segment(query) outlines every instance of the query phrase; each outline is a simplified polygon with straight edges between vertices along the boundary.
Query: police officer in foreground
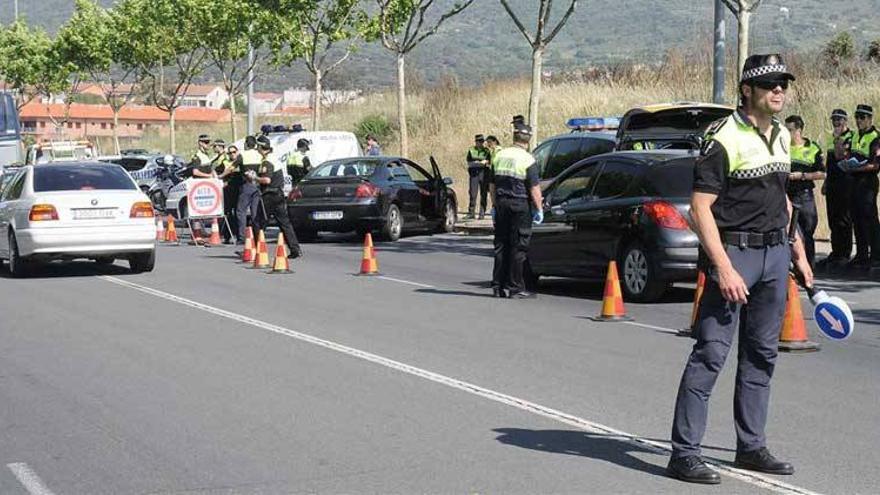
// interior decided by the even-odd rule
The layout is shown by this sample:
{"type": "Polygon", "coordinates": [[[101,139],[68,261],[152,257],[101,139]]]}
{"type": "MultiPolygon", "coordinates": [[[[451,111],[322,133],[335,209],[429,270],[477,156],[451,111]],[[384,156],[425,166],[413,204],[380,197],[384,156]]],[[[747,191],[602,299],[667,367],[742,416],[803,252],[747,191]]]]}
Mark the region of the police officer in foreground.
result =
{"type": "Polygon", "coordinates": [[[539,185],[539,172],[535,159],[527,150],[532,131],[527,124],[516,124],[513,130],[513,146],[500,150],[492,163],[492,175],[490,186],[493,203],[493,216],[495,224],[494,245],[494,263],[492,285],[494,297],[519,299],[536,298],[535,294],[526,292],[523,277],[523,266],[526,258],[531,235],[532,223],[539,224],[543,221],[542,194],[539,185]]]}
{"type": "Polygon", "coordinates": [[[730,349],[735,333],[739,329],[736,383],[734,395],[734,417],[737,440],[735,464],[738,468],[776,474],[793,474],[792,464],[778,460],[767,450],[764,430],[768,412],[770,384],[777,354],[779,336],[786,304],[789,269],[792,258],[804,276],[807,285],[812,285],[812,272],[799,237],[789,246],[787,235],[791,205],[785,194],[790,170],[789,131],[773,116],[782,111],[789,82],[794,80],[779,55],[752,55],[745,62],[739,87],[741,104],[733,114],[710,127],[695,169],[694,190],[691,199],[691,212],[704,255],[707,280],[700,306],[696,340],[685,367],[678,392],[672,429],[672,456],[667,469],[668,474],[683,481],[708,484],[720,484],[720,476],[701,460],[701,442],[705,432],[710,395],[730,349]]]}
{"type": "Polygon", "coordinates": [[[257,142],[255,136],[246,136],[244,143],[244,149],[241,154],[238,169],[239,179],[241,183],[236,210],[236,214],[238,226],[238,239],[237,244],[243,244],[249,215],[255,231],[262,227],[262,215],[260,199],[260,192],[257,182],[257,174],[264,157],[256,150],[257,142]]]}
{"type": "Polygon", "coordinates": [[[474,140],[474,145],[468,151],[466,156],[469,178],[469,202],[467,218],[473,219],[478,196],[479,194],[480,210],[479,219],[484,218],[487,205],[488,187],[488,183],[485,179],[490,165],[490,152],[485,146],[485,140],[483,134],[476,134],[474,140]]]}
{"type": "Polygon", "coordinates": [[[842,109],[834,109],[831,114],[832,134],[827,143],[826,179],[823,185],[823,191],[825,195],[828,224],[830,230],[831,246],[831,252],[828,257],[818,263],[824,269],[834,269],[842,266],[849,261],[852,250],[853,227],[849,209],[850,199],[852,192],[852,176],[846,172],[846,167],[843,163],[850,151],[853,133],[848,126],[848,113],[842,109]]]}
{"type": "Polygon", "coordinates": [[[198,147],[191,160],[189,166],[192,170],[192,176],[198,178],[209,178],[216,177],[213,166],[214,155],[211,152],[211,141],[210,136],[203,134],[198,137],[198,147]]]}
{"type": "Polygon", "coordinates": [[[262,159],[257,174],[262,196],[265,215],[274,216],[285,239],[289,254],[289,258],[297,258],[301,256],[302,252],[289,218],[286,199],[283,193],[284,181],[284,170],[270,158],[272,148],[270,140],[264,136],[260,136],[257,140],[257,147],[262,159]]]}
{"type": "Polygon", "coordinates": [[[850,152],[851,165],[848,169],[853,181],[850,210],[854,225],[856,244],[856,254],[849,266],[863,269],[871,266],[880,267],[880,222],[878,222],[877,197],[878,193],[878,169],[880,169],[880,134],[873,124],[873,109],[870,105],[859,104],[855,113],[857,128],[852,137],[850,152]]]}
{"type": "Polygon", "coordinates": [[[785,125],[791,136],[791,170],[787,192],[790,201],[799,208],[798,225],[803,236],[805,252],[810,265],[814,267],[815,249],[814,234],[818,224],[818,216],[814,194],[814,181],[826,179],[824,160],[821,148],[813,141],[803,136],[804,122],[801,116],[791,115],[785,119],[785,125]]]}
{"type": "Polygon", "coordinates": [[[302,179],[311,169],[311,164],[309,158],[306,154],[309,150],[310,141],[306,139],[302,138],[297,141],[296,149],[288,155],[287,162],[287,166],[288,174],[291,178],[293,186],[299,183],[302,179]]]}

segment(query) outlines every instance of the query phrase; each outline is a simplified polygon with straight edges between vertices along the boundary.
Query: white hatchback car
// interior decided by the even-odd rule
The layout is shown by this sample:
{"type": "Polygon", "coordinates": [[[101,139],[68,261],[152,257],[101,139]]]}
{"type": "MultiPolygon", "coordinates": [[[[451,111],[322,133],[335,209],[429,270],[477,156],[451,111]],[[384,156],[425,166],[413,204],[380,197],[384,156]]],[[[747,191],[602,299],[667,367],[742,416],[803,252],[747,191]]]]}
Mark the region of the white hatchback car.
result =
{"type": "Polygon", "coordinates": [[[55,260],[92,259],[108,265],[118,258],[127,259],[133,272],[151,271],[155,265],[156,233],[154,213],[151,203],[123,168],[117,165],[91,162],[23,166],[15,177],[9,181],[0,196],[0,258],[8,260],[10,273],[15,277],[25,276],[35,263],[55,260]]]}

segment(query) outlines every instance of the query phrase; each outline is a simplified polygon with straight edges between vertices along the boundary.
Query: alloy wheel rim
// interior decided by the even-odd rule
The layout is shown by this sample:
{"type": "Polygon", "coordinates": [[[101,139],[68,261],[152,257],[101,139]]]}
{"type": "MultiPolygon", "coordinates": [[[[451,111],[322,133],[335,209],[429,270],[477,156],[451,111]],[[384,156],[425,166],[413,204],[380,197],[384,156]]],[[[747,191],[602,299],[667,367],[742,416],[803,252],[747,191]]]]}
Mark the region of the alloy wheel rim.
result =
{"type": "Polygon", "coordinates": [[[447,203],[446,214],[446,224],[448,228],[454,227],[455,217],[455,209],[451,203],[447,203]]]}
{"type": "Polygon", "coordinates": [[[396,209],[392,209],[391,214],[390,212],[391,218],[391,231],[395,236],[399,235],[400,231],[400,220],[398,211],[396,209]]]}
{"type": "Polygon", "coordinates": [[[630,291],[637,294],[642,292],[646,286],[648,277],[647,262],[645,255],[639,250],[631,250],[625,259],[624,274],[626,284],[630,291]]]}

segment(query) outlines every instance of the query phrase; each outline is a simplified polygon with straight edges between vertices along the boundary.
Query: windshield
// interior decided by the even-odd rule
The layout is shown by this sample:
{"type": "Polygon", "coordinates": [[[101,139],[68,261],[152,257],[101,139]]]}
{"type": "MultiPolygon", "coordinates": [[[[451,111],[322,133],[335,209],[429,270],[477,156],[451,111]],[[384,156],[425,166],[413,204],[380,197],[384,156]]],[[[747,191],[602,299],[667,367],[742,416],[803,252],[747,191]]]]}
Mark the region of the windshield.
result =
{"type": "Polygon", "coordinates": [[[344,161],[339,161],[327,162],[312,170],[307,176],[307,178],[317,178],[340,177],[350,176],[367,177],[371,176],[377,167],[381,165],[380,160],[348,160],[344,161]]]}
{"type": "Polygon", "coordinates": [[[129,176],[121,167],[113,165],[54,165],[34,168],[34,192],[66,191],[83,190],[133,190],[138,189],[129,176]]]}

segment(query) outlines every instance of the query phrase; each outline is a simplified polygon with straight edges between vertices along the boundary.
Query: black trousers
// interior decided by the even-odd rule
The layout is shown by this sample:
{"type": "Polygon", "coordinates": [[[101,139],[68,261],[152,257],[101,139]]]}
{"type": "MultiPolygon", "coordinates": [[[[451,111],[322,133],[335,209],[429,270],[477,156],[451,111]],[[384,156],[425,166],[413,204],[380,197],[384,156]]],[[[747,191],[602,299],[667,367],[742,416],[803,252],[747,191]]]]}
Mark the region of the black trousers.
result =
{"type": "Polygon", "coordinates": [[[468,214],[474,214],[478,195],[480,202],[480,212],[483,213],[486,211],[489,186],[488,180],[487,167],[471,167],[468,169],[469,177],[469,197],[468,214]]]}
{"type": "Polygon", "coordinates": [[[283,194],[278,192],[268,192],[263,194],[262,198],[265,209],[267,215],[274,216],[282,233],[284,234],[285,242],[291,254],[301,254],[301,249],[299,243],[289,217],[287,203],[283,194]]]}
{"type": "Polygon", "coordinates": [[[814,236],[818,223],[818,215],[813,190],[809,189],[794,193],[789,195],[791,202],[799,207],[798,225],[803,237],[806,256],[811,266],[814,266],[815,256],[815,243],[814,236]]]}
{"type": "Polygon", "coordinates": [[[851,176],[830,177],[825,181],[826,206],[832,247],[831,258],[847,260],[851,255],[853,242],[853,222],[850,213],[850,198],[853,186],[851,176]]]}
{"type": "Polygon", "coordinates": [[[878,191],[878,177],[872,173],[861,176],[856,176],[854,181],[853,190],[851,197],[850,212],[853,219],[856,241],[856,257],[862,259],[872,258],[876,261],[880,260],[880,221],[878,221],[877,199],[878,191]]]}
{"type": "Polygon", "coordinates": [[[532,231],[532,219],[528,200],[523,198],[498,197],[495,206],[494,260],[492,286],[509,290],[512,294],[524,291],[523,266],[526,259],[532,231]]]}
{"type": "Polygon", "coordinates": [[[260,203],[260,192],[257,186],[253,183],[247,182],[241,187],[237,203],[236,212],[238,227],[238,238],[244,241],[248,218],[249,216],[254,230],[253,234],[256,236],[258,231],[264,224],[260,203]]]}
{"type": "Polygon", "coordinates": [[[228,241],[234,237],[237,237],[237,219],[236,212],[240,186],[231,184],[227,184],[224,188],[223,192],[224,196],[224,214],[226,217],[226,222],[223,222],[221,230],[223,238],[228,241]],[[235,232],[230,230],[230,226],[236,226],[235,232]]]}

